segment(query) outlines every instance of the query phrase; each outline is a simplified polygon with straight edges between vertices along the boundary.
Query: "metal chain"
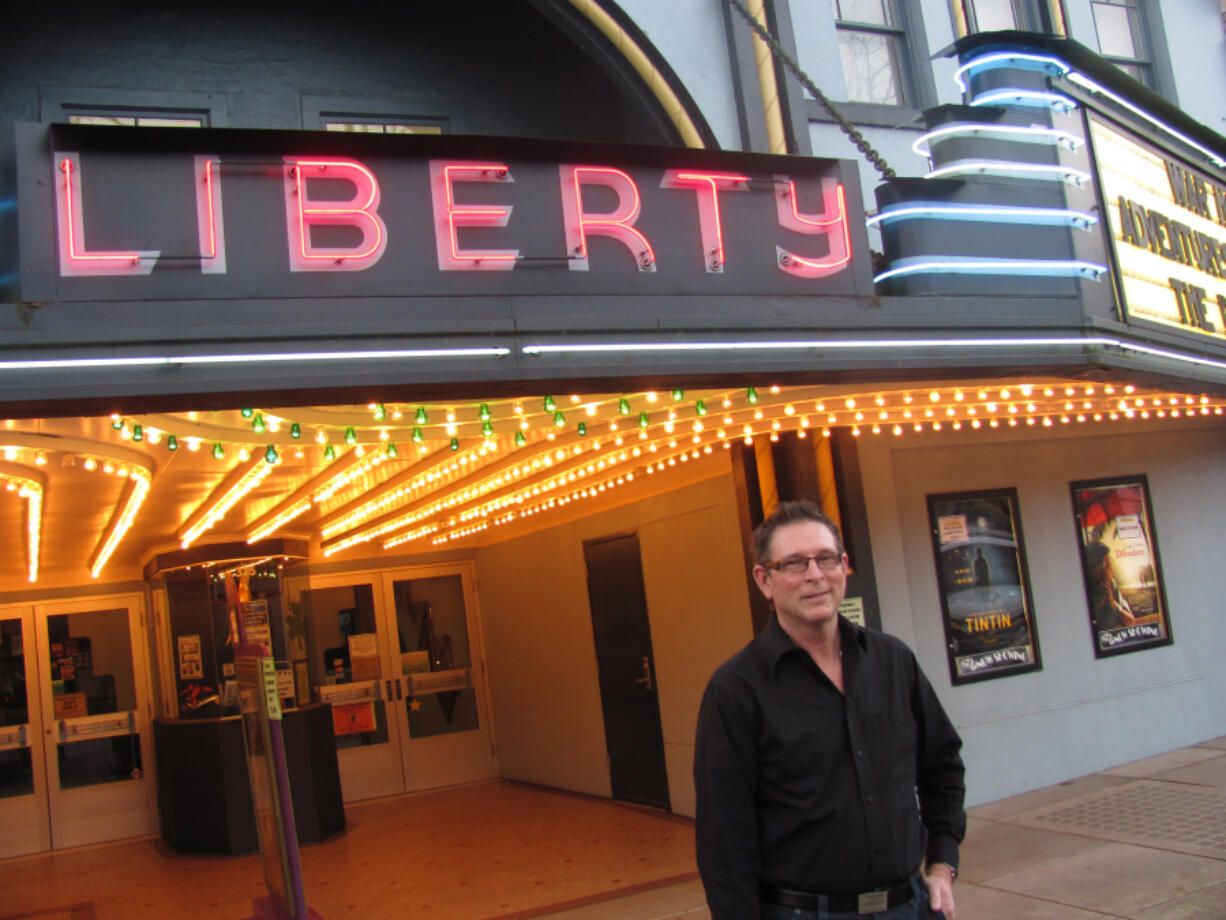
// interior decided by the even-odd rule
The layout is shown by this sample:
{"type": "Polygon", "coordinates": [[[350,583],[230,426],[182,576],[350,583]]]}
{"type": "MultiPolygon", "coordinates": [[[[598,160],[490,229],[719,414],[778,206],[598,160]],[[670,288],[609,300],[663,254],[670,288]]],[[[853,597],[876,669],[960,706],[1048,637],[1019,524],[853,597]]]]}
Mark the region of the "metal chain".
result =
{"type": "Polygon", "coordinates": [[[801,69],[774,37],[760,24],[739,0],[726,0],[744,18],[751,28],[768,46],[773,54],[800,82],[848,136],[856,147],[886,180],[895,178],[896,173],[864,137],[859,130],[840,113],[825,95],[801,69]]]}

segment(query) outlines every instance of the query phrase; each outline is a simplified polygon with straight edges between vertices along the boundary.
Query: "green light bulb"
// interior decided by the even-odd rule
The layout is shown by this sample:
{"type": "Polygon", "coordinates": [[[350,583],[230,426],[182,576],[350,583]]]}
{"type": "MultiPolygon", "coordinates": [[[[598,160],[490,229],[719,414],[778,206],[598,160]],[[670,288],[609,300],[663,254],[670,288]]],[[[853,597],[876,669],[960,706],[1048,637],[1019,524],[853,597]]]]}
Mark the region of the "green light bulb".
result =
{"type": "Polygon", "coordinates": [[[563,413],[559,410],[554,412],[554,422],[555,426],[560,427],[565,426],[565,419],[563,413]]]}
{"type": "Polygon", "coordinates": [[[132,440],[138,442],[144,439],[142,426],[139,423],[133,426],[132,436],[132,440]]]}
{"type": "Polygon", "coordinates": [[[631,413],[631,408],[628,399],[623,397],[619,400],[618,409],[620,414],[627,415],[631,413]]]}
{"type": "Polygon", "coordinates": [[[219,460],[224,458],[224,451],[220,442],[215,442],[212,451],[212,455],[214,458],[219,460]]]}
{"type": "Polygon", "coordinates": [[[556,403],[552,396],[547,396],[544,398],[543,405],[544,411],[551,412],[556,410],[556,403]]]}
{"type": "Polygon", "coordinates": [[[395,459],[398,455],[397,449],[394,443],[388,442],[386,449],[386,453],[387,457],[391,459],[395,459]]]}
{"type": "Polygon", "coordinates": [[[424,407],[418,407],[416,413],[415,420],[418,425],[424,425],[428,423],[428,416],[424,407]]]}
{"type": "Polygon", "coordinates": [[[356,444],[357,439],[354,427],[347,427],[345,434],[345,440],[347,444],[352,445],[356,444]]]}
{"type": "Polygon", "coordinates": [[[241,408],[240,412],[243,418],[251,418],[255,411],[251,408],[241,408]]]}
{"type": "Polygon", "coordinates": [[[523,447],[526,443],[526,439],[522,431],[516,431],[514,440],[516,447],[523,447]]]}
{"type": "Polygon", "coordinates": [[[758,403],[758,393],[754,387],[751,386],[747,388],[746,397],[747,402],[752,405],[758,403]]]}
{"type": "Polygon", "coordinates": [[[491,422],[487,420],[483,423],[482,428],[483,434],[485,437],[489,437],[493,435],[494,431],[493,427],[491,422]]]}
{"type": "Polygon", "coordinates": [[[264,459],[271,464],[276,463],[278,459],[278,455],[274,445],[269,444],[266,448],[264,459]]]}
{"type": "Polygon", "coordinates": [[[424,435],[419,427],[414,427],[412,431],[412,440],[416,443],[421,443],[424,439],[424,435]]]}
{"type": "Polygon", "coordinates": [[[479,416],[481,420],[486,421],[491,420],[491,413],[488,404],[482,402],[479,409],[479,416]]]}
{"type": "Polygon", "coordinates": [[[578,426],[578,432],[580,436],[587,436],[587,427],[585,422],[579,422],[577,428],[578,426]]]}
{"type": "Polygon", "coordinates": [[[695,405],[695,411],[698,416],[705,416],[707,413],[707,408],[703,400],[698,400],[695,405]]]}
{"type": "Polygon", "coordinates": [[[639,427],[646,429],[649,425],[649,421],[648,416],[646,412],[640,412],[639,417],[639,427]]]}
{"type": "Polygon", "coordinates": [[[266,429],[265,421],[261,413],[256,413],[252,423],[252,428],[255,433],[263,433],[266,429]]]}
{"type": "Polygon", "coordinates": [[[178,448],[178,441],[176,435],[170,434],[167,439],[167,449],[170,451],[176,451],[178,448]]]}
{"type": "Polygon", "coordinates": [[[329,443],[326,447],[324,453],[325,460],[330,461],[335,460],[336,454],[335,450],[332,444],[329,443]]]}
{"type": "Polygon", "coordinates": [[[457,438],[453,437],[450,442],[450,448],[453,452],[459,450],[459,443],[457,438]]]}
{"type": "Polygon", "coordinates": [[[292,439],[299,439],[301,436],[301,429],[299,423],[295,422],[291,424],[290,435],[292,439]]]}
{"type": "Polygon", "coordinates": [[[674,401],[681,401],[684,397],[684,391],[680,389],[674,389],[671,394],[674,401]]]}
{"type": "Polygon", "coordinates": [[[387,414],[383,403],[377,403],[373,416],[376,421],[381,421],[385,419],[387,414]]]}

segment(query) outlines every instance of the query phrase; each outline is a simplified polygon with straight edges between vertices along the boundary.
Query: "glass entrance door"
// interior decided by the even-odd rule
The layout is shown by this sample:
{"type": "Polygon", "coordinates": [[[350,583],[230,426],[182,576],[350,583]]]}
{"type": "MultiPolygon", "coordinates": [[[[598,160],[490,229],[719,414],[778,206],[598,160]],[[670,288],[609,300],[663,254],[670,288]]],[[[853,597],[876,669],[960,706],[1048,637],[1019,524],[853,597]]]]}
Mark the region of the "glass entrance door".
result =
{"type": "Polygon", "coordinates": [[[141,625],[141,596],[129,595],[35,606],[42,737],[53,850],[155,833],[154,781],[148,776],[153,760],[150,725],[151,711],[147,669],[141,625]]]}
{"type": "Polygon", "coordinates": [[[36,690],[35,649],[33,607],[0,608],[0,859],[50,850],[51,836],[41,738],[40,697],[36,690]]]}
{"type": "Polygon", "coordinates": [[[398,724],[389,718],[387,668],[383,649],[387,641],[387,617],[377,575],[365,574],[287,579],[292,607],[304,622],[307,668],[311,699],[331,703],[343,799],[354,801],[404,792],[398,724]]]}
{"type": "Polygon", "coordinates": [[[483,657],[475,615],[476,601],[469,568],[441,567],[384,573],[383,582],[387,604],[395,619],[396,710],[406,742],[405,781],[408,789],[425,789],[492,778],[497,772],[488,724],[483,657]]]}
{"type": "Polygon", "coordinates": [[[154,782],[145,775],[152,760],[149,689],[140,622],[141,596],[128,595],[53,604],[0,608],[0,858],[155,833],[154,782]]]}
{"type": "Polygon", "coordinates": [[[305,623],[307,668],[312,698],[331,702],[343,792],[346,802],[490,778],[496,774],[486,710],[483,656],[476,626],[476,602],[468,566],[448,565],[288,580],[291,604],[305,623]]]}

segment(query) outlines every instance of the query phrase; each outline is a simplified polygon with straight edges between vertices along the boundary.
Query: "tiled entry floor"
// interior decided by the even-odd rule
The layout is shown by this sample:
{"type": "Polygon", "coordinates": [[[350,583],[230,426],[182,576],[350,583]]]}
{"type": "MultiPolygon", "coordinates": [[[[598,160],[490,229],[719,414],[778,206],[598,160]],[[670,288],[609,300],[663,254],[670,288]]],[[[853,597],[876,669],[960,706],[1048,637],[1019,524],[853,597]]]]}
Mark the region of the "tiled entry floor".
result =
{"type": "MultiPolygon", "coordinates": [[[[325,920],[377,920],[410,917],[469,920],[547,917],[556,920],[710,920],[694,874],[692,828],[682,820],[584,797],[497,783],[349,806],[346,833],[303,850],[308,899],[325,920]]],[[[958,920],[1226,920],[1226,851],[1219,850],[1226,788],[1226,737],[972,809],[957,888],[958,920]]],[[[261,891],[258,859],[168,856],[157,843],[143,841],[0,862],[0,920],[19,917],[29,920],[242,920],[261,891]]]]}
{"type": "MultiPolygon", "coordinates": [[[[437,920],[513,920],[695,878],[692,823],[660,813],[601,800],[513,784],[488,783],[346,806],[348,828],[332,839],[301,849],[307,901],[325,920],[402,920],[408,916],[437,920]]],[[[171,854],[160,841],[141,840],[0,862],[0,920],[243,920],[251,915],[252,899],[264,894],[259,857],[199,857],[171,854]]]]}

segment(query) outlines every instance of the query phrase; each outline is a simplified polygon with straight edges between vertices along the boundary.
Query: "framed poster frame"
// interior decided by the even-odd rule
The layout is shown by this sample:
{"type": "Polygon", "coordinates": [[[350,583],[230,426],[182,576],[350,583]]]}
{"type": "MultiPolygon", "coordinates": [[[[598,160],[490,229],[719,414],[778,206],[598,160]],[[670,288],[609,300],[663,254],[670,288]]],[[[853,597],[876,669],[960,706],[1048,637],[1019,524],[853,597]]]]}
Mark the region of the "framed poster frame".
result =
{"type": "Polygon", "coordinates": [[[1173,640],[1147,477],[1139,474],[1070,482],[1070,490],[1087,604],[1087,616],[1096,658],[1103,658],[1173,644],[1173,640]]]}
{"type": "Polygon", "coordinates": [[[927,501],[951,683],[957,685],[1041,670],[1042,664],[1020,519],[1017,490],[1013,487],[927,495],[927,501]]]}

